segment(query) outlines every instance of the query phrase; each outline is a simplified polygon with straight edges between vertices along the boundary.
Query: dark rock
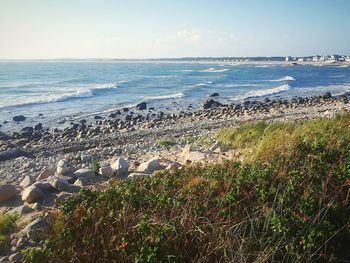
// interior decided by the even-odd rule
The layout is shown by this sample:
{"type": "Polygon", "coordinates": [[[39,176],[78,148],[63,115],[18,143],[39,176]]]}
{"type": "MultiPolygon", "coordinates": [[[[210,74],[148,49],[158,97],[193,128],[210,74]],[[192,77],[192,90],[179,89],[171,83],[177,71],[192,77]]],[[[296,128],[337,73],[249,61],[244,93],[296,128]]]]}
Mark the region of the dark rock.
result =
{"type": "Polygon", "coordinates": [[[20,149],[12,149],[12,150],[0,152],[0,161],[4,161],[14,159],[20,157],[32,157],[32,154],[24,151],[20,149]]]}
{"type": "Polygon", "coordinates": [[[147,109],[147,105],[146,102],[142,102],[138,104],[137,103],[136,108],[138,110],[143,110],[147,109]]]}
{"type": "Polygon", "coordinates": [[[123,113],[124,112],[128,112],[129,110],[129,108],[128,108],[124,107],[126,108],[122,108],[123,113]]]}
{"type": "Polygon", "coordinates": [[[0,131],[0,140],[9,140],[10,138],[10,136],[0,131]]]}
{"type": "Polygon", "coordinates": [[[39,113],[38,116],[43,116],[43,113],[39,113]]]}
{"type": "Polygon", "coordinates": [[[332,98],[332,96],[330,92],[327,92],[323,94],[322,97],[324,99],[328,99],[332,98]]]}
{"type": "Polygon", "coordinates": [[[3,123],[4,124],[8,124],[9,122],[5,120],[3,123]]]}
{"type": "Polygon", "coordinates": [[[23,132],[33,132],[34,131],[33,127],[25,127],[20,130],[23,132]]]}
{"type": "Polygon", "coordinates": [[[102,117],[97,115],[93,117],[95,118],[93,119],[102,119],[102,117]]]}
{"type": "Polygon", "coordinates": [[[22,115],[17,115],[19,116],[14,116],[13,119],[13,121],[18,122],[25,121],[26,119],[27,118],[22,115]]]}
{"type": "Polygon", "coordinates": [[[205,109],[208,109],[217,107],[221,107],[224,105],[220,103],[211,99],[210,99],[206,101],[205,101],[203,105],[204,110],[205,109]]]}
{"type": "Polygon", "coordinates": [[[219,93],[213,93],[208,96],[210,97],[215,97],[219,96],[219,93]]]}
{"type": "Polygon", "coordinates": [[[38,124],[34,126],[34,130],[39,131],[37,130],[42,130],[43,128],[42,123],[38,123],[38,124]]]}

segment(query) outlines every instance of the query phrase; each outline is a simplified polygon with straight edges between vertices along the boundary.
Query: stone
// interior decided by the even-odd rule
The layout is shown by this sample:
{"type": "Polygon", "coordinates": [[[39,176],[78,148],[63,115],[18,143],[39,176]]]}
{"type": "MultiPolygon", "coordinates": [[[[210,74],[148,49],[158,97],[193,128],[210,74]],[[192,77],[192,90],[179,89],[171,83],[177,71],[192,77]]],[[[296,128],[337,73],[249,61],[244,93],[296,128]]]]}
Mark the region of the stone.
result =
{"type": "Polygon", "coordinates": [[[51,189],[51,185],[46,181],[48,180],[41,180],[36,182],[32,185],[42,190],[43,191],[49,191],[51,189]]]}
{"type": "Polygon", "coordinates": [[[32,157],[32,155],[31,154],[20,149],[13,149],[11,150],[5,151],[0,153],[0,161],[5,161],[15,159],[19,157],[32,157]]]}
{"type": "Polygon", "coordinates": [[[56,171],[55,167],[54,167],[47,166],[43,168],[39,175],[36,179],[38,181],[48,178],[50,176],[55,174],[55,169],[56,171]]]}
{"type": "Polygon", "coordinates": [[[113,170],[109,165],[107,166],[102,166],[99,171],[99,175],[100,174],[103,176],[111,177],[113,174],[113,170]]]}
{"type": "Polygon", "coordinates": [[[75,169],[73,165],[66,160],[65,159],[61,159],[57,164],[56,172],[62,175],[71,174],[75,172],[75,169]]]}
{"type": "Polygon", "coordinates": [[[185,145],[185,146],[182,151],[182,155],[185,156],[187,156],[192,150],[192,146],[189,144],[185,145]]]}
{"type": "Polygon", "coordinates": [[[42,209],[42,205],[38,203],[35,203],[32,205],[32,209],[39,211],[43,210],[42,209]]]}
{"type": "Polygon", "coordinates": [[[219,96],[219,93],[213,93],[208,96],[210,97],[215,97],[219,96]]]}
{"type": "Polygon", "coordinates": [[[93,161],[94,157],[91,155],[86,154],[82,154],[81,157],[82,164],[83,163],[89,163],[93,161]]]}
{"type": "Polygon", "coordinates": [[[67,180],[64,179],[56,176],[51,176],[47,178],[47,182],[55,189],[59,191],[65,191],[69,190],[70,185],[67,180]]]}
{"type": "Polygon", "coordinates": [[[25,121],[26,119],[27,118],[22,115],[17,115],[19,116],[14,116],[13,119],[13,121],[18,122],[25,121]]]}
{"type": "Polygon", "coordinates": [[[9,262],[14,263],[18,263],[22,262],[22,256],[20,252],[16,252],[16,253],[10,255],[9,258],[9,262]]]}
{"type": "Polygon", "coordinates": [[[5,263],[9,262],[9,257],[7,256],[2,256],[4,257],[0,257],[0,263],[5,263]]]}
{"type": "Polygon", "coordinates": [[[328,99],[332,98],[332,96],[330,92],[327,92],[323,94],[322,97],[324,99],[328,99]]]}
{"type": "Polygon", "coordinates": [[[22,193],[22,201],[27,201],[25,202],[31,203],[35,202],[44,197],[44,195],[42,191],[38,188],[34,186],[29,186],[31,187],[27,187],[22,193]]]}
{"type": "Polygon", "coordinates": [[[184,157],[185,161],[198,162],[199,162],[205,159],[206,157],[207,156],[203,153],[198,151],[191,151],[190,153],[185,156],[184,157]]]}
{"type": "Polygon", "coordinates": [[[39,218],[35,220],[26,226],[22,231],[23,236],[27,236],[30,239],[35,241],[39,241],[43,239],[48,233],[50,229],[50,226],[47,218],[45,217],[41,218],[39,218]]]}
{"type": "Polygon", "coordinates": [[[85,178],[78,178],[74,183],[75,186],[79,186],[80,188],[84,188],[85,186],[89,184],[89,180],[85,178]]]}
{"type": "Polygon", "coordinates": [[[210,99],[206,101],[205,101],[203,105],[203,108],[206,109],[214,108],[218,107],[222,107],[224,105],[218,102],[213,100],[214,99],[210,99]]]}
{"type": "Polygon", "coordinates": [[[148,173],[134,172],[132,174],[131,172],[128,176],[128,178],[133,178],[145,176],[150,176],[152,175],[148,173]]]}
{"type": "Polygon", "coordinates": [[[34,126],[34,130],[39,131],[43,129],[42,123],[38,123],[38,124],[34,126]]]}
{"type": "Polygon", "coordinates": [[[26,177],[21,181],[20,186],[25,189],[26,188],[32,184],[33,182],[33,180],[31,176],[27,175],[28,176],[24,176],[26,177]]]}
{"type": "Polygon", "coordinates": [[[17,194],[17,191],[15,186],[10,184],[3,184],[5,185],[0,185],[0,203],[11,199],[17,194]]]}
{"type": "Polygon", "coordinates": [[[139,172],[145,173],[149,173],[150,174],[154,172],[155,171],[164,169],[165,167],[160,164],[159,159],[160,158],[155,157],[146,162],[142,163],[138,166],[136,170],[139,172]]]}
{"type": "Polygon", "coordinates": [[[147,103],[146,102],[142,102],[138,104],[137,103],[136,108],[138,110],[146,110],[147,108],[147,103]]]}
{"type": "Polygon", "coordinates": [[[30,213],[34,211],[32,208],[26,205],[21,205],[21,206],[14,208],[7,212],[6,214],[10,215],[11,214],[16,214],[20,216],[22,216],[24,214],[30,213]]]}
{"type": "Polygon", "coordinates": [[[91,179],[95,177],[95,174],[91,169],[87,168],[84,168],[77,170],[74,174],[76,178],[80,178],[91,179]]]}
{"type": "Polygon", "coordinates": [[[114,174],[121,176],[127,173],[129,167],[128,163],[122,158],[120,157],[109,166],[112,168],[114,174]]]}

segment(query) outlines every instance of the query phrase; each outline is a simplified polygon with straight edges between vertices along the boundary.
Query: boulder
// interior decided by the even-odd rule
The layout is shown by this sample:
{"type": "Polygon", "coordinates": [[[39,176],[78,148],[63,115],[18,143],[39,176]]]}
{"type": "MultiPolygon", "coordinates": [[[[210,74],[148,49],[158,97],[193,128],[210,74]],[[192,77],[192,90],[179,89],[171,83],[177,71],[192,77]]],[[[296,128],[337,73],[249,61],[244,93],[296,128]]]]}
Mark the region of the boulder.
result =
{"type": "Polygon", "coordinates": [[[26,205],[22,205],[18,207],[12,209],[6,213],[7,215],[16,214],[20,216],[22,216],[24,214],[30,213],[34,211],[32,208],[26,205]]]}
{"type": "Polygon", "coordinates": [[[155,171],[164,169],[164,166],[161,165],[159,161],[159,158],[155,157],[146,162],[142,163],[138,166],[136,170],[139,172],[149,174],[153,173],[155,171]]]}
{"type": "Polygon", "coordinates": [[[17,252],[15,253],[10,255],[8,259],[9,259],[9,262],[14,263],[18,263],[22,262],[22,256],[21,252],[17,252]]]}
{"type": "MultiPolygon", "coordinates": [[[[0,140],[9,140],[11,137],[8,135],[0,131],[0,140]]],[[[0,126],[1,128],[1,124],[0,126]]]]}
{"type": "Polygon", "coordinates": [[[46,181],[48,180],[42,180],[38,181],[34,183],[33,182],[33,186],[34,186],[45,192],[50,190],[51,189],[51,185],[46,181]]]}
{"type": "Polygon", "coordinates": [[[324,99],[328,99],[332,98],[332,96],[330,92],[327,92],[323,94],[322,97],[324,99]]]}
{"type": "Polygon", "coordinates": [[[55,167],[45,166],[47,167],[44,167],[42,171],[40,173],[36,180],[38,181],[41,180],[48,178],[50,176],[55,174],[55,169],[56,171],[55,167]]]}
{"type": "Polygon", "coordinates": [[[100,174],[103,176],[111,177],[113,174],[113,168],[112,170],[111,166],[107,165],[109,166],[102,166],[99,171],[99,175],[100,174]]]}
{"type": "Polygon", "coordinates": [[[28,176],[24,176],[26,177],[21,181],[20,186],[25,189],[26,188],[32,184],[33,182],[33,180],[31,176],[27,175],[28,176]]]}
{"type": "Polygon", "coordinates": [[[89,184],[89,180],[86,178],[78,178],[74,183],[74,185],[80,187],[80,188],[84,188],[85,186],[89,184]]]}
{"type": "Polygon", "coordinates": [[[31,187],[27,187],[22,193],[22,201],[27,201],[25,202],[31,203],[35,202],[40,199],[44,197],[44,195],[42,191],[38,188],[34,186],[29,186],[31,187]]]}
{"type": "Polygon", "coordinates": [[[95,177],[95,174],[91,169],[87,168],[84,168],[77,170],[74,174],[76,178],[80,178],[91,179],[95,177]]]}
{"type": "Polygon", "coordinates": [[[35,220],[28,225],[21,231],[23,236],[27,236],[30,239],[35,241],[39,241],[43,239],[49,233],[50,227],[48,220],[45,216],[44,218],[39,218],[35,220]]]}
{"type": "Polygon", "coordinates": [[[219,96],[219,93],[213,93],[208,96],[210,97],[215,97],[219,96]]]}
{"type": "Polygon", "coordinates": [[[13,121],[18,122],[25,121],[26,119],[27,118],[22,115],[17,115],[19,116],[14,116],[13,119],[13,121]]]}
{"type": "Polygon", "coordinates": [[[57,164],[56,172],[59,174],[64,175],[71,174],[75,172],[75,169],[73,165],[66,160],[65,159],[61,159],[57,164]]]}
{"type": "Polygon", "coordinates": [[[3,184],[5,185],[0,185],[0,203],[8,200],[12,198],[16,195],[17,191],[15,186],[10,184],[3,184]]]}
{"type": "Polygon", "coordinates": [[[81,157],[82,164],[83,163],[88,163],[93,161],[94,157],[91,155],[86,154],[82,154],[81,157]]]}
{"type": "Polygon", "coordinates": [[[136,108],[138,110],[143,110],[147,109],[147,105],[146,102],[142,102],[138,104],[137,103],[136,108]]]}
{"type": "Polygon", "coordinates": [[[119,157],[118,159],[111,164],[111,166],[113,173],[119,176],[126,174],[128,170],[129,166],[128,164],[123,158],[119,157]]]}
{"type": "Polygon", "coordinates": [[[0,161],[4,161],[18,158],[19,157],[32,157],[32,155],[31,154],[20,149],[13,149],[11,150],[5,151],[0,153],[0,161]]]}
{"type": "Polygon", "coordinates": [[[67,180],[64,179],[56,176],[51,176],[47,178],[47,182],[55,189],[59,191],[65,191],[69,190],[70,185],[67,180]]]}
{"type": "Polygon", "coordinates": [[[203,108],[206,109],[221,107],[224,105],[219,102],[212,100],[214,99],[210,99],[206,101],[205,101],[203,105],[203,108]]]}
{"type": "Polygon", "coordinates": [[[198,162],[199,162],[205,159],[206,157],[207,156],[203,153],[198,151],[192,151],[190,152],[186,155],[184,157],[185,161],[198,162]]]}

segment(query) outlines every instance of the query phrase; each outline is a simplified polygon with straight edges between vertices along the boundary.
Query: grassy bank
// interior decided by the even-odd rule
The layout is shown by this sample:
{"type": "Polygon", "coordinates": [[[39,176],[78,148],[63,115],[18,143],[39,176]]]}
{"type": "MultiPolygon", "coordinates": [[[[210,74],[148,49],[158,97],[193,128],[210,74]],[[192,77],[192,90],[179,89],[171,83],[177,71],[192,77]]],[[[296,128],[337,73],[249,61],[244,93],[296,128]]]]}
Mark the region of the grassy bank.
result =
{"type": "Polygon", "coordinates": [[[151,177],[136,178],[111,184],[106,191],[84,191],[66,200],[51,216],[52,232],[43,251],[27,251],[34,262],[52,259],[56,262],[279,262],[322,262],[347,260],[350,255],[350,211],[349,207],[350,163],[350,115],[343,115],[333,119],[323,119],[293,123],[268,124],[260,122],[222,130],[216,135],[227,147],[239,148],[249,158],[243,163],[229,161],[225,163],[205,166],[190,166],[182,169],[158,173],[151,177]]]}

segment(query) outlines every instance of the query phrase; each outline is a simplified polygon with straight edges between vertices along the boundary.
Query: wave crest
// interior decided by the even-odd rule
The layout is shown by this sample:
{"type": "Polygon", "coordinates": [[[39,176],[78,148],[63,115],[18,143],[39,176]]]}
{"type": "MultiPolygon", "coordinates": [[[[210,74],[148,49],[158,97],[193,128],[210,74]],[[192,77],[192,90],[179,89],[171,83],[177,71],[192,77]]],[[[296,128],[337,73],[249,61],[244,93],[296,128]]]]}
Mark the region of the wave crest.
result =
{"type": "Polygon", "coordinates": [[[200,70],[199,72],[213,73],[217,73],[229,71],[227,70],[230,70],[226,68],[222,69],[208,68],[209,69],[200,70]]]}
{"type": "Polygon", "coordinates": [[[234,100],[242,100],[250,98],[263,97],[269,95],[271,95],[286,91],[290,89],[290,86],[286,84],[277,87],[261,90],[251,91],[247,93],[240,96],[235,97],[234,100]]]}
{"type": "Polygon", "coordinates": [[[185,96],[185,94],[181,92],[177,93],[165,95],[149,96],[143,98],[146,100],[165,100],[172,99],[181,98],[185,96]]]}
{"type": "Polygon", "coordinates": [[[291,76],[287,76],[289,75],[286,76],[275,80],[271,80],[269,81],[275,82],[290,81],[295,81],[295,78],[291,76]]]}

